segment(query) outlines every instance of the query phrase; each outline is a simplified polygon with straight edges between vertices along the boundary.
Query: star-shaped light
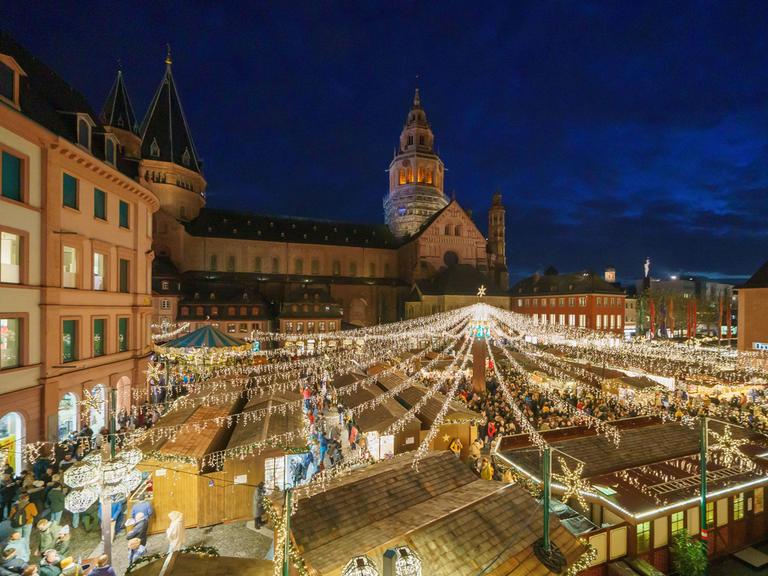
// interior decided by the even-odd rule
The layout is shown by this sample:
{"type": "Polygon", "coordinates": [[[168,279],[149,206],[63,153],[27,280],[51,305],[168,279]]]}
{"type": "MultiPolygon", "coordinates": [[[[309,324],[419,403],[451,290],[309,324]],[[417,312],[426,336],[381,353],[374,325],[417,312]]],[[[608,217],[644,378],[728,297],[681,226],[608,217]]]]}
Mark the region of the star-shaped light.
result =
{"type": "Polygon", "coordinates": [[[150,362],[147,364],[147,368],[145,372],[148,382],[155,382],[159,381],[160,376],[161,372],[160,363],[150,362]]]}
{"type": "Polygon", "coordinates": [[[478,288],[477,295],[477,296],[481,298],[485,296],[486,294],[486,287],[483,285],[482,285],[478,288]]]}
{"type": "Polygon", "coordinates": [[[83,390],[83,398],[80,402],[81,408],[84,411],[87,407],[95,411],[99,411],[104,403],[104,400],[97,394],[95,394],[87,390],[83,390]]]}
{"type": "Polygon", "coordinates": [[[710,429],[709,433],[713,435],[717,441],[709,447],[712,452],[719,452],[720,462],[724,467],[729,468],[738,460],[741,465],[745,460],[740,448],[744,445],[749,443],[747,439],[738,439],[733,437],[730,425],[725,425],[722,435],[710,429]]]}
{"type": "Polygon", "coordinates": [[[584,464],[579,462],[573,470],[570,469],[566,461],[561,457],[558,458],[563,474],[552,474],[552,478],[562,483],[564,487],[563,500],[566,504],[572,497],[576,499],[580,506],[584,509],[588,506],[581,492],[590,491],[590,486],[586,480],[582,478],[584,464]]]}
{"type": "Polygon", "coordinates": [[[444,434],[442,438],[445,443],[446,441],[446,443],[450,441],[450,435],[448,434],[444,434]]]}

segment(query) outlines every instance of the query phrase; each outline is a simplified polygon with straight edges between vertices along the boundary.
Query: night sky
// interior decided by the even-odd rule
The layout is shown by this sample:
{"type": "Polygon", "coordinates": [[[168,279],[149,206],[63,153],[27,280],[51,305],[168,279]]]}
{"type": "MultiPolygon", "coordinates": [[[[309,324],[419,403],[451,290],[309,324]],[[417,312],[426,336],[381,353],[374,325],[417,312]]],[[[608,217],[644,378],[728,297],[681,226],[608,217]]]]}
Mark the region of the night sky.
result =
{"type": "Polygon", "coordinates": [[[641,276],[644,257],[651,256],[654,276],[687,273],[742,280],[768,257],[768,2],[632,2],[480,2],[243,2],[97,2],[5,2],[1,25],[88,97],[99,112],[120,59],[137,116],[141,119],[163,73],[166,41],[172,45],[174,73],[199,155],[204,159],[210,206],[367,222],[383,222],[382,199],[387,190],[386,170],[417,84],[447,170],[446,190],[471,209],[484,232],[492,191],[501,189],[507,208],[508,262],[513,279],[553,264],[562,272],[615,265],[622,280],[641,276]]]}

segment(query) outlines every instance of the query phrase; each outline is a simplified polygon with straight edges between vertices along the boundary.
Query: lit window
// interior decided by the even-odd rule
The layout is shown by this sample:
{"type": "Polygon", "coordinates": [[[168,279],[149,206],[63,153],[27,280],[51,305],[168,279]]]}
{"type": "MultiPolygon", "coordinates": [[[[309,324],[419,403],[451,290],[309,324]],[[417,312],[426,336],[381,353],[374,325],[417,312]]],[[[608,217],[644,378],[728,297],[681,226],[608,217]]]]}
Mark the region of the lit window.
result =
{"type": "Polygon", "coordinates": [[[106,290],[105,277],[105,255],[100,253],[93,253],[93,290],[101,291],[106,290]]]}
{"type": "Polygon", "coordinates": [[[128,341],[129,317],[122,317],[118,319],[118,352],[124,352],[128,350],[128,341]]]}
{"type": "Polygon", "coordinates": [[[671,531],[672,537],[684,531],[685,530],[684,517],[684,511],[680,511],[672,514],[671,517],[671,531]]]}
{"type": "Polygon", "coordinates": [[[150,146],[150,154],[151,156],[156,158],[160,156],[160,149],[156,139],[155,137],[152,142],[150,146]]]}
{"type": "Polygon", "coordinates": [[[93,350],[93,356],[96,357],[104,355],[105,353],[104,339],[105,335],[105,319],[93,319],[93,332],[92,336],[93,350]]]}
{"type": "Polygon", "coordinates": [[[0,189],[0,194],[6,198],[18,201],[23,201],[22,189],[23,160],[3,150],[0,158],[2,173],[2,185],[0,189]]]}
{"type": "Polygon", "coordinates": [[[165,280],[161,281],[161,289],[164,290],[168,290],[169,288],[169,281],[165,280]]]}
{"type": "Polygon", "coordinates": [[[65,288],[77,288],[77,251],[74,247],[64,246],[63,251],[62,278],[62,286],[65,288]]]}
{"type": "Polygon", "coordinates": [[[17,318],[0,318],[0,370],[17,367],[21,365],[21,320],[17,318]]]}
{"type": "Polygon", "coordinates": [[[21,244],[22,240],[19,235],[3,231],[0,234],[0,282],[7,283],[21,283],[21,244]]]}
{"type": "Polygon", "coordinates": [[[733,520],[742,520],[744,517],[744,493],[742,492],[733,497],[733,520]]]}
{"type": "Polygon", "coordinates": [[[711,501],[706,503],[706,522],[708,528],[713,528],[715,524],[714,516],[715,512],[715,503],[711,501]]]}
{"type": "Polygon", "coordinates": [[[636,534],[637,548],[636,553],[641,554],[649,551],[650,547],[650,521],[640,523],[636,525],[636,534]]]}
{"type": "Polygon", "coordinates": [[[161,302],[161,309],[166,310],[170,309],[170,300],[166,299],[162,299],[161,302]]]}
{"type": "Polygon", "coordinates": [[[78,359],[78,320],[64,320],[62,323],[62,361],[66,363],[74,361],[78,359]]]}

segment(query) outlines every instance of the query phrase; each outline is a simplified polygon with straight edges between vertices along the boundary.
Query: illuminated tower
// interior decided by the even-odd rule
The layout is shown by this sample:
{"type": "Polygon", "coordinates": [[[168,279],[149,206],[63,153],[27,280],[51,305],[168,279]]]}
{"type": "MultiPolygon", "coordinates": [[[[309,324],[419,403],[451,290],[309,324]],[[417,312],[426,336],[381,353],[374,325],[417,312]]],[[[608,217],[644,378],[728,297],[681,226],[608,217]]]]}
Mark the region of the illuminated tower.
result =
{"type": "Polygon", "coordinates": [[[413,102],[400,137],[398,150],[389,166],[389,192],[384,201],[385,222],[396,237],[403,237],[414,234],[435,213],[447,205],[448,201],[443,193],[444,177],[444,165],[434,150],[434,136],[422,107],[418,89],[416,89],[413,102]]]}
{"type": "Polygon", "coordinates": [[[506,290],[508,286],[508,271],[506,261],[505,218],[505,208],[502,202],[502,197],[501,193],[497,191],[493,196],[492,205],[489,210],[488,241],[487,247],[489,263],[489,270],[494,280],[499,287],[506,290]]]}

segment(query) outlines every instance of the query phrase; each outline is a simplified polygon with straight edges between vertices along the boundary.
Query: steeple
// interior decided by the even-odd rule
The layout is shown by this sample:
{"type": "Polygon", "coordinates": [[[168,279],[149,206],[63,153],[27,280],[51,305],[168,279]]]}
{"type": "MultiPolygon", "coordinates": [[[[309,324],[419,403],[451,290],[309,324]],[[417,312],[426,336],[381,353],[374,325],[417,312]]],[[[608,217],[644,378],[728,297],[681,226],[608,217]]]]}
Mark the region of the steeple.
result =
{"type": "Polygon", "coordinates": [[[141,154],[143,159],[170,162],[199,173],[202,173],[202,166],[195,149],[191,134],[178,94],[172,72],[172,62],[169,46],[165,60],[166,66],[165,73],[146,114],[141,126],[141,154]]]}
{"type": "Polygon", "coordinates": [[[104,125],[128,131],[134,134],[138,135],[138,127],[133,109],[125,85],[123,77],[122,70],[118,67],[116,78],[108,95],[101,113],[101,120],[104,125]]]}
{"type": "Polygon", "coordinates": [[[396,236],[400,237],[415,234],[433,214],[447,205],[448,201],[443,192],[444,165],[434,150],[434,136],[422,104],[419,89],[415,88],[413,100],[400,136],[398,150],[389,167],[389,193],[384,200],[385,221],[396,236]]]}

